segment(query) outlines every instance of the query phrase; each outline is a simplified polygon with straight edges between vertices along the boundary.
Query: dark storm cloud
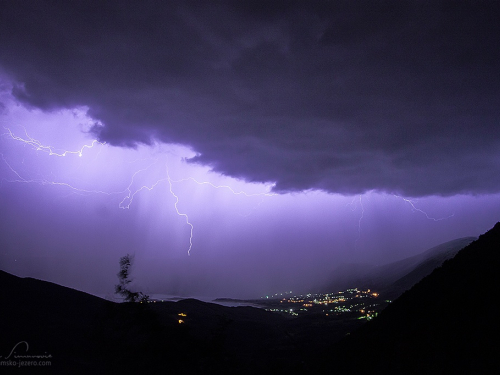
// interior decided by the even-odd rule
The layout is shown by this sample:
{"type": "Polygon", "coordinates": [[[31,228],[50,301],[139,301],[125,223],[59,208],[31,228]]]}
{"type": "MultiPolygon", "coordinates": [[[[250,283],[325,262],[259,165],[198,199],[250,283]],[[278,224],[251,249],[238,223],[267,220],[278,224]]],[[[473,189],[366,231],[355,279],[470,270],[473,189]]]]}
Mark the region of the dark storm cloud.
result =
{"type": "Polygon", "coordinates": [[[214,170],[250,181],[275,182],[277,192],[313,189],[352,194],[374,189],[411,196],[500,192],[500,172],[500,5],[496,2],[421,1],[387,2],[368,1],[276,2],[237,1],[231,2],[134,2],[126,6],[124,2],[2,1],[0,16],[0,67],[15,83],[13,94],[27,104],[47,110],[85,105],[92,116],[104,124],[94,128],[104,142],[127,146],[158,140],[189,145],[200,154],[191,161],[210,165],[214,170]]]}

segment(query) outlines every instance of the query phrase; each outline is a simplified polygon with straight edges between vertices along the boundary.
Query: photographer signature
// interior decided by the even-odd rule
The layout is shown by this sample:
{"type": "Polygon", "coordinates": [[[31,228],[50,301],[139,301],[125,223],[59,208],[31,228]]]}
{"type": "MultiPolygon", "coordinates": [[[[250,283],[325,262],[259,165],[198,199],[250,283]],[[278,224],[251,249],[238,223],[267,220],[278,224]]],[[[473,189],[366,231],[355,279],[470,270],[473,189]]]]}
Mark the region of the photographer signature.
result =
{"type": "Polygon", "coordinates": [[[16,353],[16,349],[21,349],[25,346],[25,353],[27,353],[29,349],[29,344],[25,341],[21,341],[14,345],[14,346],[7,357],[3,358],[4,357],[0,356],[0,359],[8,360],[12,358],[15,359],[51,359],[53,355],[47,353],[39,355],[22,354],[18,354],[16,353]]]}

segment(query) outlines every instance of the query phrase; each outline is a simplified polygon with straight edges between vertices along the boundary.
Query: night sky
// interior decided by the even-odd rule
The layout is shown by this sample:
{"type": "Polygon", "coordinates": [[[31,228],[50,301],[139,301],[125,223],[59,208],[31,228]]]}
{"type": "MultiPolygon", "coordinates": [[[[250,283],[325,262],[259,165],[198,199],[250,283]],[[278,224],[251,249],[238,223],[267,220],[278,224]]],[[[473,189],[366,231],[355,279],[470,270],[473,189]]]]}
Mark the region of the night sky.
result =
{"type": "Polygon", "coordinates": [[[303,291],[325,283],[348,264],[382,264],[408,257],[455,238],[480,235],[500,220],[500,2],[490,1],[176,1],[115,2],[75,1],[5,1],[0,2],[0,269],[19,275],[39,278],[100,295],[112,295],[121,256],[135,253],[134,285],[145,292],[195,296],[252,297],[286,291],[303,291]]]}

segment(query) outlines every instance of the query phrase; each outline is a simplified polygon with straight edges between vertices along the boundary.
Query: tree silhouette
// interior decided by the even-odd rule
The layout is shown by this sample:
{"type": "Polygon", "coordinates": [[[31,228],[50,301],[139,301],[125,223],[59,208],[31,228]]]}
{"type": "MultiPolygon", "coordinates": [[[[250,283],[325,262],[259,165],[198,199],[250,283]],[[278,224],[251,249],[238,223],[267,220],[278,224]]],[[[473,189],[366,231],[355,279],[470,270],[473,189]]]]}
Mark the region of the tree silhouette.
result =
{"type": "Polygon", "coordinates": [[[119,279],[119,283],[115,287],[115,293],[119,294],[124,297],[126,302],[148,302],[149,296],[141,292],[133,292],[129,289],[128,284],[130,284],[132,280],[130,277],[130,269],[132,265],[133,261],[133,255],[128,254],[122,257],[121,257],[119,262],[120,266],[120,271],[117,275],[119,279]]]}

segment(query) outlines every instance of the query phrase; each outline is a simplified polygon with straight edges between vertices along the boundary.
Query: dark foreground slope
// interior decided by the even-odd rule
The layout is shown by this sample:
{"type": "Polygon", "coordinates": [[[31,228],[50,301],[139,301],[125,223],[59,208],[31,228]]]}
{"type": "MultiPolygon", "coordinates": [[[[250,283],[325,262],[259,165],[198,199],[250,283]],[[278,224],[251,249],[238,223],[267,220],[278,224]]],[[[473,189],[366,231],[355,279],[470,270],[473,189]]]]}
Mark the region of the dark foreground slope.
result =
{"type": "MultiPolygon", "coordinates": [[[[391,294],[400,295],[428,275],[435,269],[439,267],[447,260],[452,258],[462,249],[478,238],[471,237],[464,237],[443,243],[415,256],[381,267],[378,273],[378,279],[375,279],[374,285],[380,284],[380,289],[384,291],[386,295],[391,294]],[[384,277],[389,278],[384,280],[391,282],[383,285],[384,277]]],[[[393,298],[393,295],[387,297],[393,298]]]]}
{"type": "Polygon", "coordinates": [[[493,228],[463,249],[452,259],[448,260],[385,309],[378,318],[364,325],[361,329],[340,342],[325,358],[324,366],[329,366],[330,361],[343,362],[342,370],[348,373],[406,374],[487,374],[500,373],[500,350],[498,330],[498,308],[500,277],[500,222],[493,228]]]}
{"type": "Polygon", "coordinates": [[[353,264],[348,266],[344,265],[338,268],[327,285],[321,288],[327,291],[348,289],[354,286],[364,288],[370,288],[379,291],[388,299],[395,299],[405,291],[429,274],[446,260],[454,257],[458,252],[478,238],[472,237],[465,237],[443,243],[416,255],[393,262],[379,266],[359,265],[353,264]]]}
{"type": "Polygon", "coordinates": [[[369,323],[350,317],[311,314],[294,318],[283,316],[252,307],[227,307],[191,299],[177,302],[118,304],[48,282],[27,278],[20,278],[0,271],[0,364],[20,342],[15,354],[23,356],[50,356],[50,367],[22,368],[2,365],[0,373],[103,374],[174,373],[187,374],[291,374],[317,371],[317,373],[462,373],[489,373],[488,366],[497,366],[496,302],[498,298],[499,275],[500,223],[493,229],[465,248],[388,307],[378,318],[369,323]],[[354,332],[334,348],[332,346],[349,332],[354,332]]]}
{"type": "MultiPolygon", "coordinates": [[[[53,357],[50,361],[53,368],[28,368],[25,370],[51,372],[63,368],[68,369],[72,368],[84,371],[92,368],[92,361],[95,355],[93,346],[88,345],[90,337],[96,322],[96,315],[110,307],[112,303],[91,295],[55,284],[30,278],[22,278],[0,271],[1,300],[0,305],[0,360],[14,359],[13,355],[8,359],[9,354],[16,344],[21,343],[17,348],[17,355],[35,356],[42,355],[49,355],[53,357]]],[[[22,368],[13,368],[4,364],[2,370],[20,372],[22,368]]],[[[27,360],[39,358],[26,357],[27,360]]]]}
{"type": "Polygon", "coordinates": [[[317,353],[364,323],[358,320],[333,320],[323,317],[303,317],[294,319],[252,307],[227,307],[191,299],[174,302],[152,303],[114,303],[59,285],[29,278],[20,278],[0,271],[0,285],[2,289],[0,308],[0,363],[2,373],[101,374],[177,373],[188,374],[211,374],[298,373],[315,361],[317,353]],[[16,354],[26,360],[48,360],[51,366],[18,367],[1,362],[15,359],[16,354]],[[15,353],[8,359],[13,347],[15,353]],[[30,358],[40,355],[44,358],[30,358]]]}
{"type": "Polygon", "coordinates": [[[132,303],[113,303],[88,294],[48,282],[27,278],[20,278],[0,271],[0,283],[2,290],[0,309],[0,373],[101,374],[181,373],[231,373],[235,371],[245,372],[249,365],[255,369],[266,369],[271,360],[263,360],[254,365],[251,356],[260,354],[267,349],[283,349],[287,354],[292,348],[286,342],[286,333],[279,327],[287,320],[282,316],[251,307],[231,308],[194,300],[148,304],[132,303]],[[44,361],[46,365],[15,366],[12,361],[21,362],[44,361]]]}

